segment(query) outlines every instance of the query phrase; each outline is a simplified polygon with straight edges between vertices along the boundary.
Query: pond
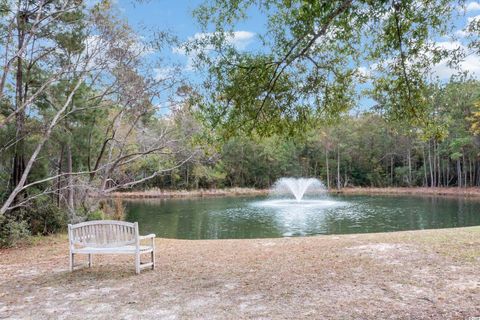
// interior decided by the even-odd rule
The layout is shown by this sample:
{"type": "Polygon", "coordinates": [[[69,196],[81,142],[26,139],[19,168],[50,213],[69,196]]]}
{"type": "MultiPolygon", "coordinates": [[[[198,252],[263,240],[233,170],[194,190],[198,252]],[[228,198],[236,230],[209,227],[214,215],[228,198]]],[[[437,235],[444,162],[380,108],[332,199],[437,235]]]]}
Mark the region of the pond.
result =
{"type": "Polygon", "coordinates": [[[317,199],[306,199],[299,203],[293,200],[270,199],[263,197],[237,197],[178,199],[126,200],[126,221],[139,221],[141,234],[154,233],[159,237],[183,239],[231,239],[306,236],[322,234],[346,234],[457,227],[480,225],[480,201],[475,199],[440,197],[392,196],[344,196],[332,195],[317,199]]]}

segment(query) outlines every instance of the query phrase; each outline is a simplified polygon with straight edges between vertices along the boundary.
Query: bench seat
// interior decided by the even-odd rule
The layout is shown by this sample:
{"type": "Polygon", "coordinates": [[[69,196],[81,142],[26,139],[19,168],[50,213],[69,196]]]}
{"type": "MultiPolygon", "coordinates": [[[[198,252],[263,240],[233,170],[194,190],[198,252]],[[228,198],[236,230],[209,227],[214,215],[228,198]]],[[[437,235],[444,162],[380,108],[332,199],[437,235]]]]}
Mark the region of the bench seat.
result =
{"type": "MultiPolygon", "coordinates": [[[[121,247],[111,247],[107,248],[97,247],[86,247],[74,249],[73,253],[86,254],[134,254],[136,250],[136,246],[123,246],[121,247]]],[[[150,252],[154,249],[150,246],[139,246],[139,250],[143,253],[146,252],[150,252]]]]}

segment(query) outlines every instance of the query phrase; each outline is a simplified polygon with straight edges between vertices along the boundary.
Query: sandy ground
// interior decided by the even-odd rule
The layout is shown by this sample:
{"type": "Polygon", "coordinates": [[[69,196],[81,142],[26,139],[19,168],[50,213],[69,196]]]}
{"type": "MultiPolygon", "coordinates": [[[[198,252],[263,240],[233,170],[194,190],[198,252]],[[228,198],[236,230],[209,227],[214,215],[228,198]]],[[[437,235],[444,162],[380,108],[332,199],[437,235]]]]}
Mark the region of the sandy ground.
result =
{"type": "Polygon", "coordinates": [[[40,239],[37,244],[27,247],[0,251],[0,318],[41,319],[378,319],[463,319],[480,315],[480,227],[454,229],[355,235],[273,239],[192,241],[157,239],[157,269],[136,276],[134,272],[133,257],[114,257],[96,256],[94,268],[68,272],[67,240],[64,235],[40,239]]]}

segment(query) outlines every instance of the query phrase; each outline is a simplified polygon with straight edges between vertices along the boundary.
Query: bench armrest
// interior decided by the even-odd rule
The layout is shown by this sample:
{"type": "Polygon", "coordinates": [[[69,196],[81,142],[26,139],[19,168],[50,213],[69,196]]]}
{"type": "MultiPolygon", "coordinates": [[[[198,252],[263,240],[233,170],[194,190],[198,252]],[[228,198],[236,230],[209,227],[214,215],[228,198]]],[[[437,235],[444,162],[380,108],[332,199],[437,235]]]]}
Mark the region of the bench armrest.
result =
{"type": "Polygon", "coordinates": [[[150,235],[140,236],[139,235],[139,240],[149,239],[152,238],[152,239],[156,237],[156,235],[154,234],[148,234],[150,235]]]}

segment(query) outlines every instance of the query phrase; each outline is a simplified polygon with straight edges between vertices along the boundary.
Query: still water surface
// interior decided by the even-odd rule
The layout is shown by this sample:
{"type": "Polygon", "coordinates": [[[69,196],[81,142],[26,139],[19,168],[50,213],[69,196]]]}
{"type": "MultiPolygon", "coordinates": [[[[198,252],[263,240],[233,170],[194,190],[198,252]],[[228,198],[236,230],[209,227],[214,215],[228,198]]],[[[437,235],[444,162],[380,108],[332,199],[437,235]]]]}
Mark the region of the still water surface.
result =
{"type": "Polygon", "coordinates": [[[264,197],[237,197],[181,199],[129,200],[125,202],[127,210],[126,221],[139,221],[141,234],[154,233],[159,237],[185,239],[208,239],[251,238],[303,236],[322,234],[345,234],[456,227],[480,225],[480,200],[457,198],[401,196],[329,196],[317,201],[307,201],[302,204],[291,202],[273,202],[264,197]]]}

